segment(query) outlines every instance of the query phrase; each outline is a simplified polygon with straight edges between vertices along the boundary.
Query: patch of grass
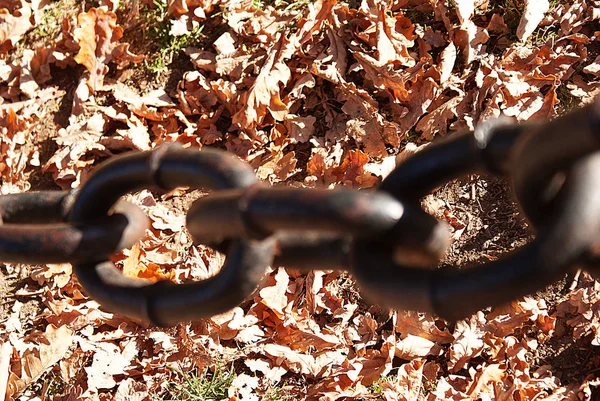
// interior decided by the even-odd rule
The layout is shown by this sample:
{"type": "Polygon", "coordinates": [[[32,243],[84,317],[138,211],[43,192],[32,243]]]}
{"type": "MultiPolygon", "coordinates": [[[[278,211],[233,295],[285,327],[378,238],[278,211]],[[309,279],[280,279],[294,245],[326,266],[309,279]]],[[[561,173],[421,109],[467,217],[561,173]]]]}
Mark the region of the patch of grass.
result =
{"type": "Polygon", "coordinates": [[[56,37],[61,32],[63,19],[73,14],[73,9],[77,9],[76,4],[71,1],[66,0],[62,1],[54,2],[45,7],[41,19],[26,37],[29,42],[42,41],[56,37]]]}
{"type": "Polygon", "coordinates": [[[278,387],[272,387],[260,398],[264,401],[290,401],[295,398],[285,392],[282,388],[278,387]]]}
{"type": "Polygon", "coordinates": [[[549,0],[549,4],[550,4],[548,13],[551,13],[555,11],[563,2],[563,0],[549,0]]]}
{"type": "Polygon", "coordinates": [[[228,390],[236,376],[233,365],[228,369],[221,366],[217,366],[212,373],[200,376],[197,373],[179,372],[182,381],[178,383],[170,383],[164,393],[154,399],[158,401],[204,401],[226,399],[228,398],[228,390]]]}
{"type": "Polygon", "coordinates": [[[383,384],[387,382],[393,381],[393,377],[387,376],[383,376],[369,386],[369,389],[371,393],[377,395],[382,393],[383,389],[383,384]]]}
{"type": "Polygon", "coordinates": [[[409,142],[418,143],[419,140],[422,134],[416,131],[416,129],[414,126],[405,134],[404,139],[405,139],[409,142]]]}
{"type": "Polygon", "coordinates": [[[542,27],[538,27],[527,40],[527,43],[535,46],[539,46],[543,45],[553,38],[558,38],[559,36],[558,32],[558,28],[551,25],[542,27]]]}
{"type": "Polygon", "coordinates": [[[42,39],[57,33],[61,26],[61,23],[60,23],[62,12],[59,6],[52,5],[44,11],[41,22],[32,30],[32,34],[42,39]]]}
{"type": "Polygon", "coordinates": [[[424,380],[422,384],[422,388],[425,396],[426,396],[430,393],[436,390],[437,386],[437,382],[432,380],[424,380]]]}
{"type": "Polygon", "coordinates": [[[421,25],[425,30],[425,27],[434,23],[434,17],[433,13],[425,13],[417,10],[411,7],[411,8],[400,9],[399,11],[415,25],[421,25]]]}
{"type": "Polygon", "coordinates": [[[145,31],[150,41],[155,44],[157,48],[157,52],[155,56],[148,58],[151,60],[145,62],[146,67],[151,73],[158,74],[164,72],[172,62],[174,58],[185,48],[198,43],[205,38],[203,31],[203,25],[199,25],[187,34],[177,36],[171,35],[171,21],[167,14],[168,7],[167,0],[153,0],[153,7],[144,6],[141,11],[141,15],[146,24],[145,31]]]}
{"type": "Polygon", "coordinates": [[[283,11],[283,12],[296,11],[306,7],[310,4],[311,0],[289,0],[291,1],[283,0],[253,0],[252,4],[255,9],[263,10],[270,6],[274,7],[276,9],[283,11]]]}

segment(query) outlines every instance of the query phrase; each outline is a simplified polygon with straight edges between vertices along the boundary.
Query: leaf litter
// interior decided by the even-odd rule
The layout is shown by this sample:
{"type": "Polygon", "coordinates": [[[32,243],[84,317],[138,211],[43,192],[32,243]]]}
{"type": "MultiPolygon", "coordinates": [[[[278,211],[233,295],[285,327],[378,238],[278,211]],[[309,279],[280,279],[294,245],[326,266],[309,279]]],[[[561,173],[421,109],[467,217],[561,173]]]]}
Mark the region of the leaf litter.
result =
{"type": "MultiPolygon", "coordinates": [[[[191,0],[104,0],[73,6],[57,18],[58,1],[0,0],[0,192],[4,194],[36,189],[39,174],[54,188],[77,188],[100,161],[128,150],[149,150],[166,141],[193,147],[213,146],[229,150],[252,165],[260,179],[275,185],[372,188],[403,159],[434,140],[502,115],[518,121],[550,118],[593,99],[600,91],[599,4],[594,1],[511,0],[504,3],[481,0],[395,0],[391,2],[319,0],[315,2],[191,0]],[[154,29],[164,29],[174,55],[163,72],[148,71],[149,60],[164,55],[151,46],[141,27],[158,14],[154,29]]],[[[461,400],[465,399],[578,400],[598,397],[600,355],[599,283],[584,273],[573,290],[550,289],[452,324],[423,313],[385,310],[362,299],[347,274],[315,271],[307,274],[275,265],[250,300],[221,315],[168,329],[150,327],[106,311],[83,293],[68,264],[32,266],[4,266],[0,288],[8,305],[0,318],[0,399],[168,399],[174,383],[191,383],[190,371],[199,376],[196,397],[208,397],[214,383],[221,387],[210,396],[231,400],[306,399],[461,400]],[[24,306],[33,298],[42,303],[37,310],[24,306]]],[[[184,208],[203,193],[180,190],[161,196],[145,190],[128,197],[146,211],[151,225],[141,243],[112,257],[127,276],[155,281],[167,278],[178,283],[209,278],[219,271],[224,256],[208,248],[193,244],[184,227],[184,208]]],[[[514,211],[488,207],[499,199],[493,192],[499,183],[474,176],[433,193],[424,200],[426,210],[452,224],[454,245],[443,263],[466,264],[490,260],[526,241],[527,236],[514,211]]],[[[190,399],[190,391],[177,394],[190,399]]]]}

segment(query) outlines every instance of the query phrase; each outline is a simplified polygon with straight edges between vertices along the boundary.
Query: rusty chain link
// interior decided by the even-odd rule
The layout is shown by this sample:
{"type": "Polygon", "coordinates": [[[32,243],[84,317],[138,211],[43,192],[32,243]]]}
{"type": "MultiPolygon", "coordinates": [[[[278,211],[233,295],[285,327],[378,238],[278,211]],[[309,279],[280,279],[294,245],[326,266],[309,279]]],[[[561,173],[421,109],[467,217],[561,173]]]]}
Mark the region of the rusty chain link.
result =
{"type": "Polygon", "coordinates": [[[600,106],[598,102],[548,123],[515,125],[499,120],[485,122],[473,132],[452,136],[431,145],[404,161],[373,191],[336,190],[270,187],[256,180],[252,167],[229,153],[213,149],[186,149],[174,144],[161,145],[152,151],[115,156],[99,167],[77,191],[28,193],[0,196],[0,261],[27,263],[72,262],[74,272],[86,292],[109,310],[163,327],[222,313],[242,303],[255,291],[270,265],[304,269],[349,270],[369,301],[393,308],[431,312],[449,320],[460,319],[486,307],[498,306],[551,284],[571,269],[579,266],[595,274],[600,264],[593,252],[599,246],[600,220],[600,106]],[[536,239],[499,260],[471,268],[434,268],[450,243],[446,224],[425,213],[418,204],[421,198],[448,181],[478,171],[508,178],[512,183],[516,200],[536,231],[536,239]],[[200,282],[177,285],[166,280],[156,283],[124,277],[109,259],[110,255],[133,245],[144,235],[148,220],[138,206],[119,200],[123,195],[146,188],[168,192],[178,187],[203,188],[213,191],[195,202],[187,213],[187,228],[196,243],[208,245],[226,254],[226,262],[216,276],[200,282]]]}

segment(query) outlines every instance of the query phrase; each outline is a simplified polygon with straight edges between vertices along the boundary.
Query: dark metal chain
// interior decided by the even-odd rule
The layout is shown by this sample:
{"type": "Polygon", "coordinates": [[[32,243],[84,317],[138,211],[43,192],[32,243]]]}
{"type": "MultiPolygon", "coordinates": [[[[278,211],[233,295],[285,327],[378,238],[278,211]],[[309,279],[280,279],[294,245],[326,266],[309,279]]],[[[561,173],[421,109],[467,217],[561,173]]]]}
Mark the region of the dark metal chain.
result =
{"type": "Polygon", "coordinates": [[[0,196],[0,260],[7,262],[36,263],[69,262],[85,291],[109,310],[163,327],[218,314],[239,305],[255,291],[269,266],[350,271],[369,301],[389,307],[434,313],[449,320],[460,319],[488,306],[497,306],[536,291],[557,280],[572,268],[581,267],[595,274],[600,265],[592,250],[598,249],[600,229],[600,103],[596,103],[546,124],[509,124],[500,120],[484,122],[476,131],[454,136],[433,144],[404,161],[373,191],[334,189],[271,188],[257,180],[251,167],[231,154],[215,149],[186,149],[167,143],[150,152],[130,153],[113,158],[98,168],[77,192],[41,192],[0,196]],[[450,242],[447,226],[424,212],[418,204],[421,198],[442,184],[472,172],[485,172],[511,179],[518,204],[537,232],[535,240],[497,261],[466,269],[434,268],[450,242]],[[155,283],[125,277],[108,259],[110,255],[133,245],[145,232],[147,219],[138,207],[119,200],[123,195],[146,188],[169,191],[178,187],[205,188],[213,191],[193,204],[187,214],[187,227],[195,242],[210,246],[228,255],[219,274],[205,281],[178,285],[167,281],[155,283]]]}

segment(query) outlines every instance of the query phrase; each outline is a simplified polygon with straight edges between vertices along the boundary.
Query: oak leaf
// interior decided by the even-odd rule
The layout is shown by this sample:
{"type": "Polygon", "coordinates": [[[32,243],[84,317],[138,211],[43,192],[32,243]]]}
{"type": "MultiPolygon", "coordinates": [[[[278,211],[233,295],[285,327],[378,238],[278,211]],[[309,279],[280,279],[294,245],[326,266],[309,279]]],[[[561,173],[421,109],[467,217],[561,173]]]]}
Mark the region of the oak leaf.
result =
{"type": "Polygon", "coordinates": [[[287,295],[286,295],[289,283],[289,276],[284,268],[279,268],[277,272],[274,276],[274,285],[270,286],[265,286],[259,291],[259,295],[261,298],[260,302],[270,308],[280,319],[284,317],[286,307],[289,303],[287,295]]]}
{"type": "Polygon", "coordinates": [[[420,399],[422,386],[424,361],[420,360],[415,360],[401,366],[396,377],[392,380],[384,382],[381,387],[383,396],[386,401],[417,401],[420,399]]]}
{"type": "Polygon", "coordinates": [[[233,116],[231,121],[242,129],[253,131],[259,124],[260,126],[268,115],[272,116],[276,121],[283,121],[288,112],[287,107],[281,99],[281,91],[280,84],[286,85],[291,77],[291,73],[288,67],[283,61],[290,45],[289,42],[284,35],[280,35],[279,39],[270,51],[270,55],[261,69],[259,74],[250,90],[241,96],[240,103],[243,105],[233,116]]]}
{"type": "Polygon", "coordinates": [[[404,338],[409,335],[412,335],[424,338],[440,345],[451,343],[455,339],[447,329],[440,329],[436,324],[435,320],[431,315],[410,311],[404,311],[402,312],[397,312],[397,317],[395,330],[401,334],[401,338],[404,338]]]}
{"type": "Polygon", "coordinates": [[[128,50],[128,44],[117,44],[123,35],[123,28],[117,25],[117,18],[114,12],[106,11],[102,8],[92,8],[86,13],[79,13],[78,18],[78,23],[73,33],[75,39],[79,45],[79,50],[73,59],[78,63],[84,65],[89,73],[88,85],[93,92],[103,87],[104,77],[108,71],[108,64],[113,61],[123,64],[142,61],[142,57],[131,54],[128,50]]]}
{"type": "Polygon", "coordinates": [[[449,367],[453,373],[465,367],[471,359],[480,355],[484,347],[483,334],[481,325],[483,317],[475,315],[468,321],[464,320],[457,322],[455,331],[453,335],[455,340],[451,347],[449,355],[449,367]]]}

